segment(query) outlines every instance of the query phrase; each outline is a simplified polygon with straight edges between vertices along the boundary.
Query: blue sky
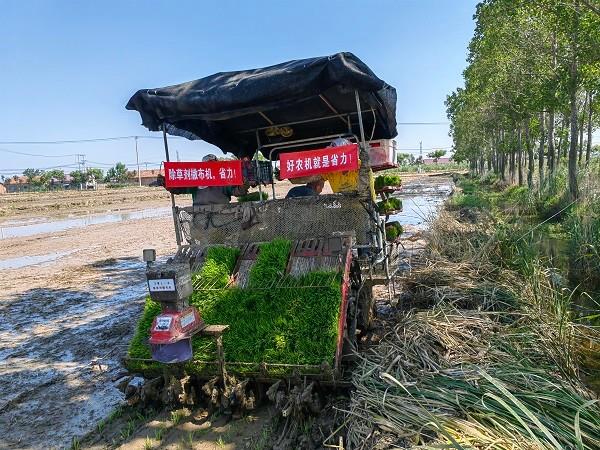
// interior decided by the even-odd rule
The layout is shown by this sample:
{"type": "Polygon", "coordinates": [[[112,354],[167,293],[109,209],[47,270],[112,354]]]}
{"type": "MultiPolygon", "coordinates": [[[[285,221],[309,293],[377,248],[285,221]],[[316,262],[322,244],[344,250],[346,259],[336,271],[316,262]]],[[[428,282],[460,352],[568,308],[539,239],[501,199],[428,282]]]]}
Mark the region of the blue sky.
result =
{"type": "MultiPolygon", "coordinates": [[[[24,0],[2,3],[0,23],[0,141],[41,141],[152,134],[140,125],[139,113],[124,110],[127,100],[138,89],[164,86],[202,77],[216,72],[261,67],[292,59],[351,51],[368,64],[377,75],[396,88],[398,94],[397,117],[399,122],[445,122],[444,97],[462,83],[461,73],[465,66],[466,47],[473,32],[473,17],[476,1],[461,0],[317,1],[108,1],[94,2],[24,0]]],[[[0,144],[0,173],[7,174],[16,168],[62,166],[71,171],[78,153],[85,154],[87,160],[108,165],[119,160],[129,164],[135,161],[133,140],[78,144],[26,145],[0,144]],[[17,155],[6,150],[47,156],[17,155]]],[[[400,149],[418,148],[420,140],[425,148],[451,146],[447,126],[401,126],[396,140],[400,149]]],[[[208,144],[173,139],[172,148],[179,151],[181,159],[197,160],[211,148],[208,144]]],[[[162,146],[160,140],[144,139],[139,141],[140,160],[154,163],[162,160],[162,146]]]]}

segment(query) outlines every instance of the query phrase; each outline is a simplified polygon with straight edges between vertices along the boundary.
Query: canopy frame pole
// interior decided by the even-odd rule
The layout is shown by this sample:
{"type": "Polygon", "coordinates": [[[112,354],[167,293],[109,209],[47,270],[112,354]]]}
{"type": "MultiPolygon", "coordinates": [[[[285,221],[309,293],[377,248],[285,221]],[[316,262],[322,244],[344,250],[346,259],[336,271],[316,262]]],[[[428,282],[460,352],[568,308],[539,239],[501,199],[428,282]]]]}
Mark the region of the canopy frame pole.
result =
{"type": "Polygon", "coordinates": [[[344,119],[343,115],[338,112],[323,94],[319,94],[320,98],[333,113],[342,120],[343,123],[346,124],[346,120],[344,119]]]}
{"type": "Polygon", "coordinates": [[[362,117],[361,105],[358,90],[355,90],[355,97],[357,110],[359,125],[361,140],[362,145],[364,145],[366,150],[366,144],[364,131],[364,127],[362,117]]]}
{"type": "MultiPolygon", "coordinates": [[[[176,240],[178,248],[181,247],[181,241],[182,243],[180,227],[178,217],[178,209],[175,203],[175,195],[171,192],[170,194],[172,211],[174,224],[174,228],[176,240]]],[[[170,160],[168,144],[165,122],[161,123],[161,128],[163,135],[163,140],[165,152],[166,160],[168,163],[170,160]]]]}
{"type": "MultiPolygon", "coordinates": [[[[255,133],[257,130],[260,131],[266,130],[273,127],[279,127],[290,126],[309,123],[321,121],[338,118],[341,117],[338,115],[329,115],[325,116],[291,122],[281,123],[276,123],[272,126],[268,126],[235,131],[236,134],[255,133]]],[[[189,119],[200,118],[200,119],[204,118],[200,115],[187,115],[182,118],[189,119]]],[[[351,112],[347,113],[349,117],[357,114],[356,110],[351,112]]],[[[374,111],[372,108],[367,110],[363,111],[363,113],[374,111]]]]}
{"type": "MultiPolygon", "coordinates": [[[[361,106],[359,94],[358,90],[355,90],[355,98],[358,115],[359,126],[361,139],[360,151],[361,165],[359,169],[359,190],[372,201],[368,202],[372,205],[374,202],[375,194],[374,189],[371,183],[370,166],[370,160],[365,137],[361,106]]],[[[386,274],[388,274],[388,261],[386,257],[385,240],[385,229],[377,212],[375,215],[378,221],[375,225],[376,229],[375,236],[375,246],[382,255],[375,258],[374,263],[376,264],[384,262],[385,266],[386,274]]]]}
{"type": "MultiPolygon", "coordinates": [[[[259,134],[259,130],[256,130],[255,136],[256,134],[257,148],[254,158],[256,162],[256,167],[259,193],[259,201],[262,201],[262,188],[260,179],[260,170],[258,161],[258,157],[261,146],[260,138],[259,134]]],[[[274,179],[273,181],[273,198],[274,196],[275,189],[274,186],[274,179]]]]}

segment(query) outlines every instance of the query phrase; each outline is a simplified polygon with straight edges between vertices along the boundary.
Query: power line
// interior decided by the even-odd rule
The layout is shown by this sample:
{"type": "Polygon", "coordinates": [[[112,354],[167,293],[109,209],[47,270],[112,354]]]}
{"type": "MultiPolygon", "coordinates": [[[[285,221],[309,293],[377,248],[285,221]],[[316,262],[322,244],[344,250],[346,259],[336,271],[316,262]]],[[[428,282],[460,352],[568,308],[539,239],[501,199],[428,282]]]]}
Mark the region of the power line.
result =
{"type": "Polygon", "coordinates": [[[403,126],[408,125],[448,125],[451,123],[447,122],[397,122],[397,125],[403,126]]]}
{"type": "Polygon", "coordinates": [[[399,148],[396,150],[401,151],[417,151],[424,150],[422,151],[431,150],[446,150],[454,148],[452,146],[448,146],[446,147],[440,147],[420,148],[399,148]]]}
{"type": "MultiPolygon", "coordinates": [[[[163,140],[162,136],[149,136],[130,135],[126,136],[121,136],[103,137],[83,139],[46,140],[34,141],[0,141],[0,145],[41,145],[64,144],[87,143],[110,141],[126,140],[131,139],[158,139],[163,140]]],[[[449,122],[397,122],[397,125],[403,126],[422,125],[449,125],[449,122]]],[[[168,139],[185,139],[180,136],[174,136],[170,135],[168,139]]]]}
{"type": "Polygon", "coordinates": [[[0,151],[15,154],[27,156],[41,157],[50,158],[56,157],[57,158],[77,156],[76,154],[53,155],[33,154],[32,153],[20,152],[6,149],[0,148],[0,151]]]}
{"type": "MultiPolygon", "coordinates": [[[[112,141],[134,139],[162,139],[162,136],[139,136],[131,135],[129,136],[124,136],[108,137],[84,139],[51,140],[37,141],[0,141],[0,144],[5,145],[40,145],[63,144],[86,143],[112,141]]],[[[183,139],[181,136],[170,136],[169,138],[183,139]]]]}
{"type": "MultiPolygon", "coordinates": [[[[75,168],[79,166],[75,163],[76,164],[70,164],[55,166],[39,168],[35,168],[38,170],[47,170],[58,169],[71,168],[75,168]]],[[[27,169],[28,168],[14,168],[10,169],[0,169],[0,172],[5,173],[10,173],[21,172],[27,169]]]]}

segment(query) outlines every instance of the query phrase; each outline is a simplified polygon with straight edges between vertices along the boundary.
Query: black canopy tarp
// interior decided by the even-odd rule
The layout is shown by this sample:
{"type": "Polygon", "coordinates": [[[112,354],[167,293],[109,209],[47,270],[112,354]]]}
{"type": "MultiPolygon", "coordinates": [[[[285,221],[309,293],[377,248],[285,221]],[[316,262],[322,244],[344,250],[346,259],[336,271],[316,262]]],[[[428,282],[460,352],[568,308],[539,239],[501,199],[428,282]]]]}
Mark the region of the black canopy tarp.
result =
{"type": "Polygon", "coordinates": [[[321,136],[348,133],[350,128],[355,135],[359,135],[358,118],[354,91],[359,92],[366,139],[394,138],[397,134],[395,116],[396,90],[377,77],[361,60],[351,53],[339,53],[331,56],[296,60],[260,69],[219,73],[198,80],[162,88],[138,90],[131,98],[125,107],[130,110],[137,110],[142,118],[142,124],[152,131],[159,131],[163,122],[168,133],[192,139],[201,139],[239,157],[251,155],[257,148],[257,131],[261,144],[276,143],[321,136]],[[279,133],[273,127],[290,124],[287,133],[279,133]]]}

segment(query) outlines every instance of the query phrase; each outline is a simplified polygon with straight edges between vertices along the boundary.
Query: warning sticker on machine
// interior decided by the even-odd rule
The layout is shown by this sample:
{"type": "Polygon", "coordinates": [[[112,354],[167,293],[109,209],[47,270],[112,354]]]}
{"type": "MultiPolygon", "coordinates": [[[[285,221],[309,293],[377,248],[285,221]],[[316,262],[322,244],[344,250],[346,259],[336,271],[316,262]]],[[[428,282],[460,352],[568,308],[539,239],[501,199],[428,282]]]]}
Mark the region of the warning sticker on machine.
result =
{"type": "Polygon", "coordinates": [[[149,292],[175,291],[175,284],[174,279],[154,279],[148,280],[149,292]]]}
{"type": "Polygon", "coordinates": [[[182,328],[185,328],[194,322],[195,318],[195,316],[193,312],[191,312],[181,317],[180,322],[182,328]]]}
{"type": "Polygon", "coordinates": [[[171,326],[172,318],[171,316],[161,316],[157,317],[156,322],[155,331],[164,331],[169,330],[170,326],[171,326]]]}

